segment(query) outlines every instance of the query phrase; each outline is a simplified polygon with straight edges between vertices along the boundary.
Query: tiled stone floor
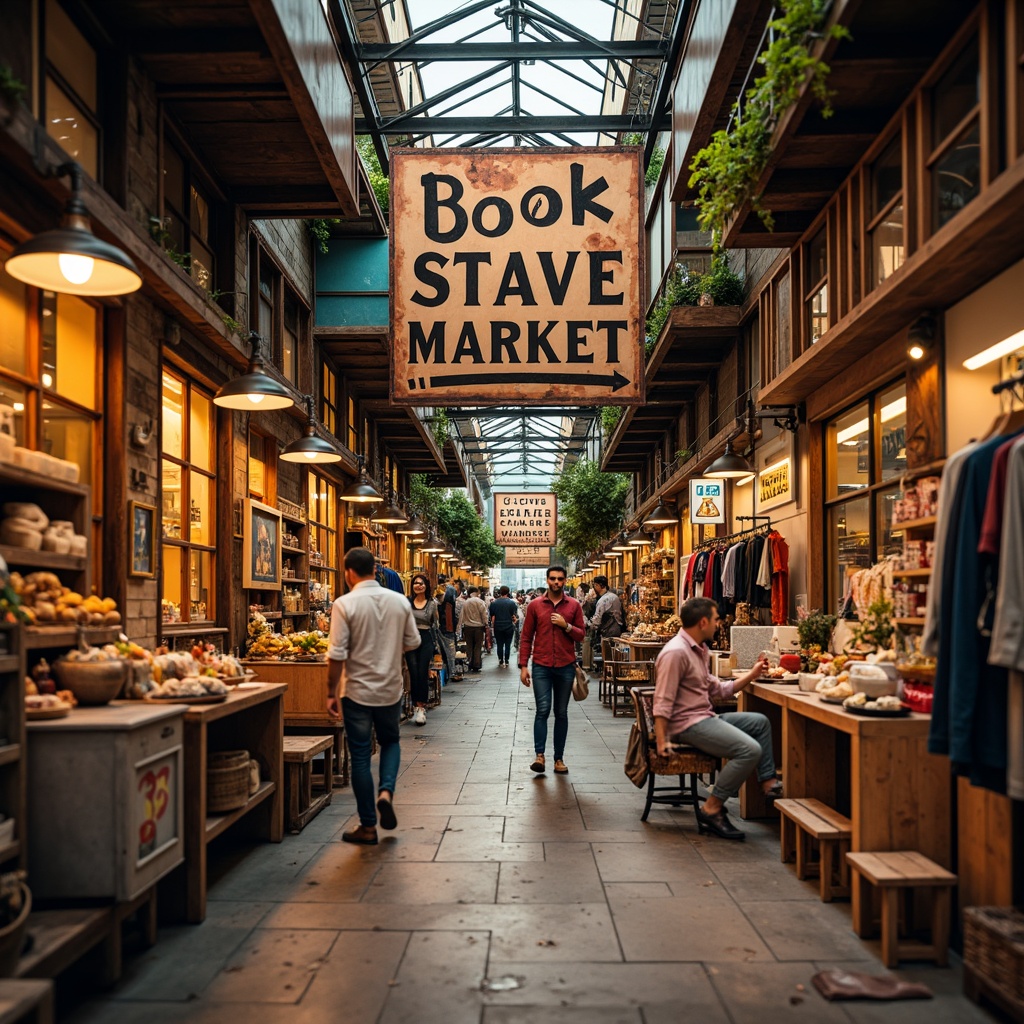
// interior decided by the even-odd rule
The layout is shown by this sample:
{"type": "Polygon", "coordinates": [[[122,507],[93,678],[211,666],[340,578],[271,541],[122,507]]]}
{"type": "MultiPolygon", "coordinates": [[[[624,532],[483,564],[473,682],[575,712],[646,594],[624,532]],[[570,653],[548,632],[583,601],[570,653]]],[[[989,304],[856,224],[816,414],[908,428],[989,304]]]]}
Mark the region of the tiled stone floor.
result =
{"type": "Polygon", "coordinates": [[[157,946],[128,960],[122,981],[107,997],[80,1003],[71,1015],[76,1024],[151,1024],[237,1020],[257,1024],[345,1021],[349,1024],[740,1024],[785,1021],[927,1024],[968,1024],[992,1019],[960,995],[960,970],[915,965],[897,973],[929,984],[937,998],[924,1002],[828,1004],[809,986],[816,969],[839,965],[882,975],[877,944],[853,936],[848,903],[821,904],[815,888],[778,862],[776,828],[748,822],[745,845],[699,836],[690,810],[661,809],[641,824],[642,795],[624,777],[621,766],[630,719],[613,719],[595,697],[570,707],[569,776],[531,774],[533,702],[514,669],[499,670],[492,655],[479,679],[451,685],[424,727],[402,726],[402,770],[395,802],[400,826],[373,849],[343,845],[339,834],[354,823],[352,797],[347,789],[301,833],[277,845],[223,849],[205,924],[161,929],[157,946]]]}

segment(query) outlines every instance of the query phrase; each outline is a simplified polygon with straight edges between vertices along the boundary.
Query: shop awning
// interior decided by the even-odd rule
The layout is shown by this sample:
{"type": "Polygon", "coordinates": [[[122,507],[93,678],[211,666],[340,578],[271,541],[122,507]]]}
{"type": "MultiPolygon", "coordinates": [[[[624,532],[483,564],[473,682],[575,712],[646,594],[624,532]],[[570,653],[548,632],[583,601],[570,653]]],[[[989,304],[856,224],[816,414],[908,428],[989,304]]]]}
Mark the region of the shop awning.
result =
{"type": "Polygon", "coordinates": [[[156,85],[156,98],[180,126],[204,168],[227,193],[227,198],[256,216],[355,216],[358,212],[357,158],[354,147],[354,106],[352,92],[321,3],[294,4],[279,0],[223,0],[217,3],[138,3],[133,0],[97,0],[89,5],[91,14],[122,53],[138,58],[156,85]]]}
{"type": "Polygon", "coordinates": [[[646,403],[641,406],[627,408],[604,449],[602,470],[635,473],[674,425],[712,373],[719,369],[725,356],[739,337],[739,307],[694,307],[680,306],[673,309],[646,367],[646,403]]]}

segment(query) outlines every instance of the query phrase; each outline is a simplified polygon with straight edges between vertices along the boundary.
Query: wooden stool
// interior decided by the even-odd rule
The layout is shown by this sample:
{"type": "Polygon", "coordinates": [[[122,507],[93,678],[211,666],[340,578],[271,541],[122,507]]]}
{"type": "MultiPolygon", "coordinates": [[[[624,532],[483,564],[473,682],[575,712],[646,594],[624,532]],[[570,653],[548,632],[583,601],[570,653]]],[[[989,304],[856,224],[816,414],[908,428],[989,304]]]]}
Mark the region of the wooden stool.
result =
{"type": "Polygon", "coordinates": [[[849,850],[852,826],[850,820],[816,799],[779,799],[773,803],[780,816],[780,835],[781,859],[784,864],[795,859],[797,876],[800,880],[819,875],[821,902],[829,902],[835,897],[850,896],[849,872],[843,855],[849,850]],[[820,861],[814,864],[810,858],[811,839],[818,843],[820,861]]]}
{"type": "Polygon", "coordinates": [[[54,1005],[53,982],[49,980],[20,980],[2,979],[0,983],[0,1024],[16,1024],[16,1022],[33,1022],[33,1024],[53,1024],[54,1016],[54,1005]]]}
{"type": "Polygon", "coordinates": [[[286,782],[286,820],[290,832],[296,834],[332,800],[332,774],[329,768],[333,743],[333,736],[286,736],[283,740],[283,747],[286,782]],[[323,790],[314,799],[312,789],[311,762],[316,755],[322,753],[325,758],[326,769],[323,776],[324,782],[323,790]]]}
{"type": "MultiPolygon", "coordinates": [[[[348,785],[348,751],[344,733],[344,726],[341,720],[332,720],[325,715],[319,716],[301,716],[289,715],[284,722],[285,735],[332,735],[334,746],[332,759],[333,781],[333,788],[341,788],[348,785]]],[[[320,777],[314,777],[315,783],[320,777]]]]}
{"type": "MultiPolygon", "coordinates": [[[[881,931],[882,959],[886,967],[896,967],[901,958],[933,960],[937,965],[946,966],[949,946],[951,891],[958,877],[915,850],[876,853],[858,852],[846,854],[847,863],[853,872],[853,929],[859,937],[866,938],[873,934],[872,907],[872,886],[881,889],[881,931]],[[923,887],[933,888],[931,944],[899,940],[899,905],[901,893],[911,898],[915,889],[923,887]]],[[[906,932],[911,928],[911,899],[906,897],[904,909],[906,932]]]]}

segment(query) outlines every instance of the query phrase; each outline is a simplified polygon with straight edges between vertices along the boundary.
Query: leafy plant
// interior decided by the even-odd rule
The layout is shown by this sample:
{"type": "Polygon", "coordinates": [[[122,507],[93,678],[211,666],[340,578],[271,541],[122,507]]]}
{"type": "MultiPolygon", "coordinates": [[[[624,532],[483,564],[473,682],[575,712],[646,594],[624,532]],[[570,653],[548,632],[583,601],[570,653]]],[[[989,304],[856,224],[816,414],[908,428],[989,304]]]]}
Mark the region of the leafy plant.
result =
{"type": "Polygon", "coordinates": [[[694,456],[694,451],[689,448],[678,449],[674,454],[675,457],[680,463],[684,463],[694,456]]]}
{"type": "MultiPolygon", "coordinates": [[[[658,182],[665,159],[665,150],[659,146],[655,146],[652,151],[650,160],[645,172],[645,185],[648,190],[652,189],[658,182]]],[[[645,140],[644,133],[635,132],[622,135],[622,145],[644,146],[645,140]]]]}
{"type": "Polygon", "coordinates": [[[492,529],[482,521],[476,507],[462,491],[452,491],[440,504],[437,517],[438,528],[448,541],[456,546],[462,555],[478,567],[488,568],[501,562],[505,550],[495,543],[492,529]]]}
{"type": "Polygon", "coordinates": [[[15,76],[9,65],[0,65],[0,96],[9,103],[12,107],[22,100],[28,89],[27,85],[15,76]]]}
{"type": "MultiPolygon", "coordinates": [[[[822,106],[821,115],[826,118],[833,114],[826,82],[831,68],[810,52],[819,39],[832,0],[778,0],[782,13],[768,24],[770,43],[757,59],[764,71],[733,105],[729,126],[714,133],[709,144],[698,152],[691,163],[690,187],[698,190],[697,201],[700,228],[711,231],[716,251],[730,217],[747,201],[769,231],[774,227],[771,211],[764,207],[756,190],[771,151],[772,136],[780,121],[799,99],[806,84],[822,106]]],[[[836,24],[823,31],[825,39],[849,39],[849,30],[836,24]]]]}
{"type": "Polygon", "coordinates": [[[307,229],[319,251],[325,254],[329,252],[328,243],[331,237],[331,227],[342,223],[339,218],[319,218],[306,220],[307,229]]]}
{"type": "Polygon", "coordinates": [[[438,446],[443,448],[446,443],[449,439],[451,434],[451,421],[445,408],[435,408],[431,423],[431,428],[432,434],[438,446]]]}
{"type": "Polygon", "coordinates": [[[838,621],[837,616],[828,614],[815,610],[797,623],[797,628],[800,645],[802,650],[809,650],[816,647],[823,652],[829,650],[834,630],[838,621]]]}
{"type": "Polygon", "coordinates": [[[367,171],[370,184],[382,212],[386,214],[389,210],[390,200],[390,185],[389,178],[382,170],[377,153],[370,136],[357,136],[356,141],[356,147],[367,171]]]}
{"type": "Polygon", "coordinates": [[[439,510],[447,495],[447,490],[431,487],[426,474],[412,474],[410,478],[409,493],[410,504],[420,517],[430,522],[437,522],[439,510]]]}
{"type": "Polygon", "coordinates": [[[878,597],[868,608],[864,618],[853,627],[852,634],[854,645],[859,647],[872,646],[879,650],[888,649],[895,630],[892,620],[893,606],[885,597],[878,597]]]}
{"type": "Polygon", "coordinates": [[[597,547],[621,527],[631,478],[628,474],[603,473],[594,461],[580,460],[567,467],[551,486],[559,501],[558,546],[565,554],[573,558],[580,558],[597,547]]]}
{"type": "Polygon", "coordinates": [[[620,406],[606,406],[601,408],[601,420],[603,433],[607,437],[613,433],[624,412],[624,408],[620,406]]]}

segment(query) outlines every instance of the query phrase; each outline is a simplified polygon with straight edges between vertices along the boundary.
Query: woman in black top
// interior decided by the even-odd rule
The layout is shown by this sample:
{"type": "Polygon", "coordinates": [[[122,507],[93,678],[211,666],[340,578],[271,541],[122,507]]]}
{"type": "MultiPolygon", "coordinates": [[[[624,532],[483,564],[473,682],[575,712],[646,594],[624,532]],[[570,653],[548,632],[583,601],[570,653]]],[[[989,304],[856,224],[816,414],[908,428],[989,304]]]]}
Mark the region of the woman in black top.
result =
{"type": "Polygon", "coordinates": [[[429,579],[422,573],[415,573],[410,581],[411,593],[409,598],[417,628],[420,632],[421,644],[417,649],[410,651],[405,655],[410,675],[412,700],[415,706],[413,720],[416,725],[426,724],[426,709],[429,689],[428,685],[430,666],[435,649],[434,632],[439,625],[437,605],[430,595],[429,579]]]}

